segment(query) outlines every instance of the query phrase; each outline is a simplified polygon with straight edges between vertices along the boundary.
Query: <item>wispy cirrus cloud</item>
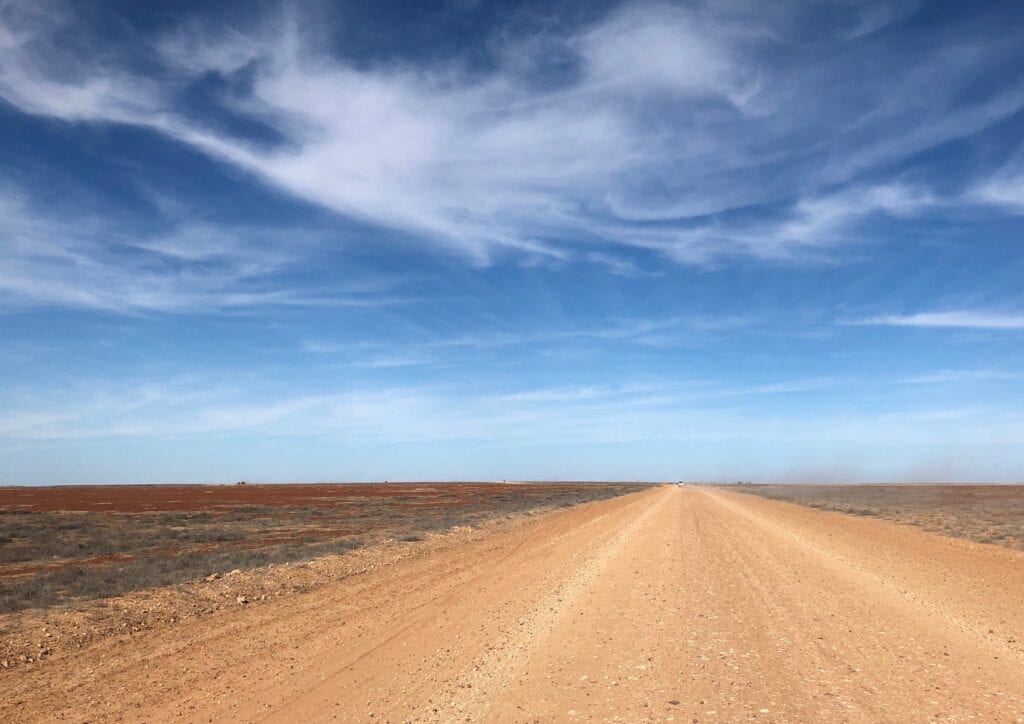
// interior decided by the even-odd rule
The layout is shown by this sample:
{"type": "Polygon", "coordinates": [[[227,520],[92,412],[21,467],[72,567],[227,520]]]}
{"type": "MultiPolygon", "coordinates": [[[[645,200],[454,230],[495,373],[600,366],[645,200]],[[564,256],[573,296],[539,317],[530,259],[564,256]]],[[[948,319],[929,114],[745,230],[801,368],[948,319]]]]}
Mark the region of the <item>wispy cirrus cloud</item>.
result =
{"type": "Polygon", "coordinates": [[[996,206],[1017,214],[1024,214],[1024,173],[1012,174],[1000,173],[976,185],[969,193],[969,198],[980,203],[996,206]]]}
{"type": "Polygon", "coordinates": [[[792,379],[741,388],[719,383],[683,385],[673,380],[642,384],[553,387],[470,394],[439,386],[365,388],[358,390],[322,390],[296,394],[278,390],[253,391],[192,383],[167,385],[119,385],[69,398],[67,390],[36,392],[33,404],[10,407],[0,418],[0,446],[41,446],[62,441],[175,439],[180,444],[214,435],[244,435],[248,441],[294,437],[333,440],[370,449],[420,443],[466,445],[569,445],[642,444],[655,439],[689,445],[728,445],[731,450],[774,452],[777,445],[824,446],[829,450],[864,451],[897,444],[924,447],[948,438],[958,444],[1016,446],[1024,429],[1024,413],[1004,405],[890,407],[874,411],[814,412],[793,415],[776,406],[736,409],[731,400],[736,396],[801,395],[833,386],[837,380],[792,379]]]}
{"type": "Polygon", "coordinates": [[[630,237],[634,244],[659,251],[681,262],[694,263],[723,254],[742,254],[767,259],[781,260],[796,259],[823,259],[838,247],[858,239],[857,225],[874,217],[908,218],[947,204],[928,190],[906,183],[894,182],[869,186],[853,186],[802,198],[784,211],[756,219],[724,223],[717,220],[697,225],[682,231],[660,228],[636,232],[630,237]]]}
{"type": "Polygon", "coordinates": [[[732,315],[704,316],[687,316],[612,320],[604,326],[561,327],[523,332],[482,332],[443,336],[420,335],[387,342],[348,341],[317,338],[304,340],[301,347],[305,352],[339,361],[350,366],[375,368],[440,365],[451,359],[455,352],[484,352],[510,348],[524,348],[536,351],[552,347],[570,346],[577,347],[582,344],[656,348],[694,345],[713,335],[732,332],[750,326],[755,318],[732,315]]]}
{"type": "Polygon", "coordinates": [[[1024,330],[1024,314],[981,310],[946,310],[944,311],[922,312],[911,314],[898,314],[880,315],[859,319],[843,321],[849,325],[937,328],[951,328],[993,330],[1024,330]]]}
{"type": "Polygon", "coordinates": [[[1024,146],[1017,148],[999,167],[986,176],[974,180],[965,192],[966,200],[1017,215],[1024,214],[1024,146]]]}
{"type": "MultiPolygon", "coordinates": [[[[791,467],[808,465],[807,449],[840,481],[906,479],[885,457],[891,449],[910,450],[909,460],[933,461],[936,450],[967,459],[972,451],[985,450],[997,460],[984,477],[1011,480],[1019,478],[1019,440],[1024,431],[1024,412],[1012,399],[962,404],[930,398],[909,404],[869,402],[865,407],[794,407],[781,403],[850,383],[840,378],[778,378],[754,384],[710,380],[683,382],[673,377],[637,382],[467,390],[462,385],[372,386],[341,390],[328,385],[297,390],[266,380],[249,379],[241,386],[227,380],[184,378],[170,381],[94,380],[78,386],[5,390],[0,419],[0,450],[18,460],[68,449],[106,457],[111,447],[193,450],[213,445],[213,455],[221,459],[226,448],[239,447],[244,454],[211,474],[208,462],[189,463],[169,473],[166,465],[140,468],[137,461],[114,477],[119,480],[226,479],[252,475],[274,479],[359,477],[380,478],[513,477],[528,469],[527,477],[553,477],[546,463],[530,468],[521,456],[524,449],[530,461],[554,449],[586,456],[594,467],[564,469],[554,477],[662,477],[737,478],[792,478],[791,467]],[[408,447],[453,452],[457,466],[440,469],[398,452],[408,447]],[[305,468],[293,458],[275,466],[279,448],[314,449],[315,462],[305,468]],[[482,454],[489,461],[500,458],[493,467],[467,466],[466,460],[482,454]],[[374,461],[370,468],[348,468],[353,449],[356,458],[374,461]],[[614,468],[624,450],[643,456],[614,468]],[[838,473],[837,460],[849,464],[838,473]]],[[[0,482],[53,482],[53,476],[18,464],[0,471],[0,482]]],[[[109,475],[75,465],[59,469],[58,480],[84,481],[109,475]]],[[[973,462],[955,475],[946,472],[937,478],[978,480],[979,469],[973,462]]],[[[191,454],[173,456],[189,462],[191,454]]]]}
{"type": "Polygon", "coordinates": [[[85,390],[40,390],[30,396],[45,412],[26,402],[9,401],[0,420],[0,440],[39,440],[108,437],[145,437],[215,433],[252,432],[271,435],[333,434],[396,441],[447,439],[497,440],[537,438],[537,424],[545,425],[543,436],[634,439],[645,436],[653,423],[670,422],[696,434],[690,419],[728,414],[714,411],[714,401],[744,396],[801,394],[829,388],[835,381],[822,379],[799,379],[740,387],[712,381],[657,380],[610,385],[550,387],[468,393],[437,385],[377,387],[355,390],[320,390],[297,395],[267,389],[259,393],[226,385],[203,385],[193,380],[162,383],[126,383],[120,386],[95,385],[85,390]]]}
{"type": "Polygon", "coordinates": [[[165,231],[132,234],[122,229],[116,218],[103,218],[91,212],[33,206],[23,193],[5,184],[0,195],[0,301],[10,306],[57,305],[120,312],[213,312],[267,306],[322,305],[372,306],[397,301],[380,288],[353,280],[328,290],[282,282],[280,276],[306,260],[319,241],[314,233],[293,229],[260,228],[190,221],[174,225],[165,231]]]}
{"type": "Polygon", "coordinates": [[[735,254],[784,259],[830,248],[853,237],[858,223],[871,215],[908,216],[934,203],[929,191],[907,184],[857,182],[860,173],[991,125],[1024,107],[1024,88],[1004,85],[964,103],[975,77],[1004,61],[1013,48],[997,42],[982,46],[939,33],[924,37],[912,56],[876,38],[877,31],[904,15],[914,3],[877,3],[839,8],[819,32],[841,52],[834,61],[813,53],[800,36],[805,7],[785,3],[774,20],[743,4],[687,8],[632,2],[581,28],[500,36],[485,72],[459,57],[417,65],[402,59],[366,64],[333,52],[317,30],[317,19],[292,7],[273,21],[243,29],[192,25],[148,40],[150,70],[109,53],[70,51],[59,40],[75,20],[72,11],[6,9],[0,78],[0,96],[24,112],[75,122],[124,124],[150,129],[239,168],[283,192],[351,217],[404,232],[484,264],[502,252],[605,264],[618,273],[633,273],[631,264],[601,251],[620,246],[645,248],[684,263],[703,264],[735,254]],[[212,74],[225,84],[211,105],[268,132],[260,141],[212,122],[210,114],[180,104],[180,93],[212,74]],[[885,69],[886,82],[849,83],[847,68],[856,63],[885,69]],[[762,205],[768,219],[753,224],[742,212],[762,205]]]}
{"type": "Polygon", "coordinates": [[[988,381],[1002,381],[1019,379],[1020,375],[1015,373],[994,369],[944,369],[917,375],[913,375],[901,378],[897,381],[903,384],[941,384],[948,383],[988,381]]]}

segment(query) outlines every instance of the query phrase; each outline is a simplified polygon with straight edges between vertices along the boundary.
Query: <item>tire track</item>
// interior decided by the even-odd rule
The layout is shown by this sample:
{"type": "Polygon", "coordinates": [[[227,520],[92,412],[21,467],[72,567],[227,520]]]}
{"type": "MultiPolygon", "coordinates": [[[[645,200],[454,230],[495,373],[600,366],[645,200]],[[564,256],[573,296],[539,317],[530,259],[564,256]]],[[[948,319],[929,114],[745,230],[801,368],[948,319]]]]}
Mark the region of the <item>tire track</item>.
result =
{"type": "Polygon", "coordinates": [[[436,721],[470,720],[475,721],[485,720],[494,696],[508,686],[530,657],[547,639],[556,625],[568,617],[581,596],[607,568],[627,543],[666,504],[667,499],[662,495],[593,551],[582,551],[571,558],[553,589],[530,609],[518,616],[515,626],[505,630],[501,641],[488,647],[485,653],[474,661],[472,667],[458,676],[454,683],[443,691],[436,715],[436,721]]]}

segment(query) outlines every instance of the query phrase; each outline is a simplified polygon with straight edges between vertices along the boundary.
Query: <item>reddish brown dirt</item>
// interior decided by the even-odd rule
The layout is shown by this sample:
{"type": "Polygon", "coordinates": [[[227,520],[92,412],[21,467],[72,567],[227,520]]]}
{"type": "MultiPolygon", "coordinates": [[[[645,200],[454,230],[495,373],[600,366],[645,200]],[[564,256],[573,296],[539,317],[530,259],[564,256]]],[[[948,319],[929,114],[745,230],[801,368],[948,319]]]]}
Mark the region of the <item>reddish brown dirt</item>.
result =
{"type": "Polygon", "coordinates": [[[414,540],[432,532],[532,510],[536,511],[633,492],[637,486],[608,484],[409,483],[405,484],[68,486],[64,487],[0,488],[0,612],[83,601],[198,578],[215,572],[312,558],[372,544],[387,538],[414,540]]]}
{"type": "MultiPolygon", "coordinates": [[[[26,565],[12,565],[0,566],[0,578],[22,576],[59,569],[68,565],[68,561],[51,562],[26,565]]],[[[76,560],[74,564],[85,566],[101,566],[132,561],[135,557],[129,554],[117,554],[115,555],[90,557],[76,560]]]]}
{"type": "MultiPolygon", "coordinates": [[[[385,484],[258,484],[236,485],[111,485],[24,487],[0,487],[0,511],[54,512],[59,511],[94,512],[122,512],[199,511],[246,506],[298,506],[323,508],[340,506],[353,499],[381,499],[409,495],[425,495],[422,505],[449,505],[454,502],[485,497],[508,491],[508,485],[499,483],[389,483],[385,484]]],[[[558,483],[515,484],[516,493],[521,495],[542,494],[558,483]]],[[[566,483],[561,485],[580,487],[590,485],[586,483],[566,483]]]]}
{"type": "Polygon", "coordinates": [[[1024,553],[945,537],[883,521],[847,516],[715,489],[672,486],[580,506],[480,537],[457,540],[419,556],[382,560],[331,585],[159,629],[111,638],[4,674],[0,720],[17,721],[517,721],[1016,721],[1024,720],[1024,553]]]}

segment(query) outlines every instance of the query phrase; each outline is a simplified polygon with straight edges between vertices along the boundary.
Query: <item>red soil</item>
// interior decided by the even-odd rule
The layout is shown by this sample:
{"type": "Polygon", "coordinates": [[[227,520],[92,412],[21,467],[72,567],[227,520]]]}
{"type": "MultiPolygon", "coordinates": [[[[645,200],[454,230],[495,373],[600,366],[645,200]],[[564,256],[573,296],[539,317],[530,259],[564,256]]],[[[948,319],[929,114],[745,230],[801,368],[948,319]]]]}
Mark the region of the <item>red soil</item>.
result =
{"type": "MultiPolygon", "coordinates": [[[[354,498],[385,498],[410,495],[424,495],[423,505],[449,507],[462,499],[476,498],[508,492],[511,485],[490,483],[390,483],[386,484],[258,484],[236,485],[109,485],[34,487],[0,487],[0,511],[54,512],[59,511],[90,512],[117,512],[200,511],[251,505],[331,507],[340,506],[354,498]]],[[[527,493],[532,489],[550,488],[550,484],[516,484],[516,492],[527,493]]]]}

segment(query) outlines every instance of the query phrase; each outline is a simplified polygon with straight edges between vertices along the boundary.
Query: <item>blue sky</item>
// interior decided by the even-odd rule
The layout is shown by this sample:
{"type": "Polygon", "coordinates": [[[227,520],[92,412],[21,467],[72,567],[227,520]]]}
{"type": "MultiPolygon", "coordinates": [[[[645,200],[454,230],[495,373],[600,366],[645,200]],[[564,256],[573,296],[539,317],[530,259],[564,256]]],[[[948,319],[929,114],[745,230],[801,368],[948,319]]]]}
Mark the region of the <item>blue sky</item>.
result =
{"type": "Polygon", "coordinates": [[[74,3],[4,0],[0,10],[0,483],[406,479],[723,479],[820,481],[1024,480],[1024,46],[1018,2],[779,2],[613,3],[357,2],[319,3],[74,3]]]}

